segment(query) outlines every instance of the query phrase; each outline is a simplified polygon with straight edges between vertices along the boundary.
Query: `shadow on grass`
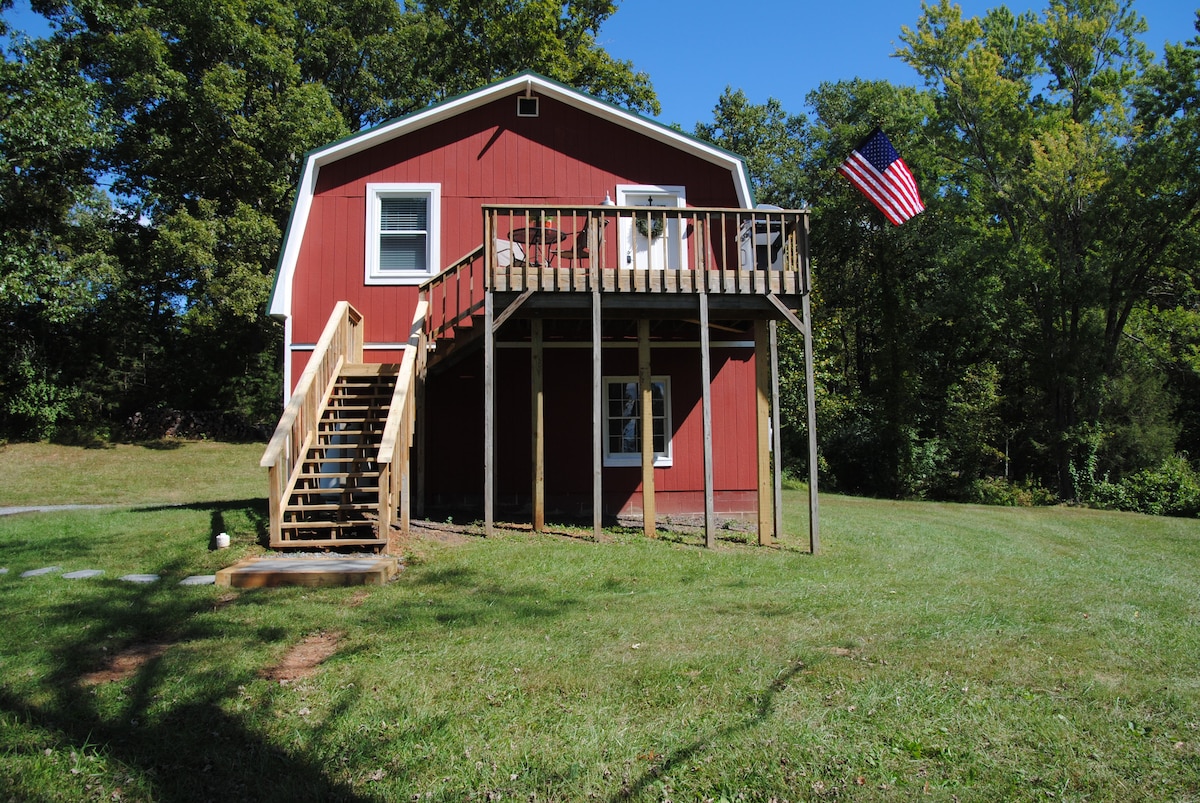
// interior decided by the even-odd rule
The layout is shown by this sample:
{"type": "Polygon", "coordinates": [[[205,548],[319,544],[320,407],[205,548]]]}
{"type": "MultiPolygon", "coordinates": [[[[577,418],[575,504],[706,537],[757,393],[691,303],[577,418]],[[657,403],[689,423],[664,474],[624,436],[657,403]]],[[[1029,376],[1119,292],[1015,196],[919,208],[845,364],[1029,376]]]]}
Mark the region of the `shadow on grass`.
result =
{"type": "Polygon", "coordinates": [[[244,515],[253,529],[257,543],[265,548],[269,548],[269,514],[268,501],[265,497],[248,499],[190,503],[177,505],[160,505],[135,507],[133,512],[155,512],[167,510],[186,510],[210,513],[210,527],[208,549],[216,549],[216,535],[228,531],[227,517],[232,513],[244,515]]]}
{"type": "MultiPolygon", "coordinates": [[[[303,747],[292,747],[271,723],[285,712],[280,692],[262,688],[261,668],[206,660],[204,651],[211,645],[289,643],[329,622],[317,599],[263,589],[219,600],[223,613],[215,617],[212,593],[194,593],[163,584],[141,586],[111,581],[89,586],[63,586],[74,592],[36,611],[40,643],[52,645],[28,691],[0,676],[0,721],[8,720],[19,742],[36,735],[35,753],[43,749],[101,754],[107,763],[102,798],[121,785],[127,798],[143,797],[167,802],[200,800],[363,801],[376,799],[353,787],[343,774],[355,768],[329,762],[328,756],[360,738],[346,729],[363,703],[363,694],[352,683],[340,690],[325,717],[305,721],[303,747]],[[143,658],[123,676],[98,682],[96,675],[112,665],[114,656],[138,650],[143,658]],[[282,622],[276,617],[280,605],[296,607],[282,622]]],[[[346,648],[338,652],[337,660],[353,666],[356,652],[372,655],[376,649],[360,638],[363,633],[419,638],[448,624],[490,626],[495,619],[532,621],[560,615],[577,600],[545,601],[545,588],[535,584],[504,584],[472,570],[454,567],[426,573],[414,582],[423,595],[405,604],[363,609],[346,648]]],[[[44,799],[51,783],[67,796],[94,797],[96,786],[84,791],[80,776],[66,776],[61,779],[0,774],[0,789],[13,799],[44,799]]],[[[413,738],[456,726],[449,718],[433,717],[412,723],[413,738]]],[[[167,575],[186,574],[186,561],[165,563],[160,570],[167,575]]],[[[421,758],[380,754],[379,759],[406,765],[421,758]]],[[[345,599],[330,589],[329,605],[345,599]]]]}
{"type": "MultiPolygon", "coordinates": [[[[219,622],[198,616],[211,610],[211,600],[164,587],[110,583],[85,599],[62,603],[48,613],[50,633],[78,632],[79,638],[64,640],[52,649],[52,668],[31,701],[13,692],[8,684],[0,683],[0,711],[25,730],[39,731],[63,749],[100,750],[110,765],[108,781],[114,788],[113,800],[120,796],[120,785],[136,797],[141,795],[129,786],[144,785],[150,799],[166,801],[217,800],[369,800],[328,776],[320,760],[270,743],[226,710],[248,678],[228,672],[222,667],[195,675],[169,691],[187,698],[165,709],[161,701],[171,680],[162,654],[196,641],[221,637],[219,622]],[[117,651],[146,646],[145,658],[122,678],[108,678],[123,683],[118,694],[99,694],[93,672],[117,651]],[[112,646],[104,650],[95,633],[107,634],[112,646]],[[92,622],[92,628],[78,627],[81,619],[92,622]]],[[[12,799],[41,799],[46,789],[24,787],[20,774],[7,778],[12,799]]]]}
{"type": "Polygon", "coordinates": [[[642,798],[643,793],[659,778],[668,775],[681,766],[686,764],[699,754],[710,749],[718,742],[758,726],[767,720],[772,714],[776,696],[787,688],[791,680],[804,669],[804,664],[796,660],[769,685],[750,716],[744,721],[717,731],[707,738],[698,739],[673,751],[659,764],[652,765],[643,773],[608,799],[614,803],[642,798]]]}

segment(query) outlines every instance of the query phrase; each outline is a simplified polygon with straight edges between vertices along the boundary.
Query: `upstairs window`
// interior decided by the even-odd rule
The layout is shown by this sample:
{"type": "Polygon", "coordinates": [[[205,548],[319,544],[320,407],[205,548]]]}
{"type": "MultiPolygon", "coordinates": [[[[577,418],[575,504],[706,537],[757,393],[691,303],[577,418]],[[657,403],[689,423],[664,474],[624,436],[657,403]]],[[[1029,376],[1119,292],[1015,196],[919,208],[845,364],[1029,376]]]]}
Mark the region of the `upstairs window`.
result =
{"type": "MultiPolygon", "coordinates": [[[[605,466],[641,466],[641,396],[637,377],[607,377],[604,381],[605,392],[604,439],[605,444],[603,462],[605,466]]],[[[671,454],[670,387],[669,377],[652,377],[651,384],[654,467],[669,467],[673,463],[671,454]]]]}
{"type": "Polygon", "coordinates": [[[439,250],[440,186],[424,184],[369,184],[367,188],[367,206],[366,283],[371,284],[417,284],[433,275],[439,268],[439,250]]]}

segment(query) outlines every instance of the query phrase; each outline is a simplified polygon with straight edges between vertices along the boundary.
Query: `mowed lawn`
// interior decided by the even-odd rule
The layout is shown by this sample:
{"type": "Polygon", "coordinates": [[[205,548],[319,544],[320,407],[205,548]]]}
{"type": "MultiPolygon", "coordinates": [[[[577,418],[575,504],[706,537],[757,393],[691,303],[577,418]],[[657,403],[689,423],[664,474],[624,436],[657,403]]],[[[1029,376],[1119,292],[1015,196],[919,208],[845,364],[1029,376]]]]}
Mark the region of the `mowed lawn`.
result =
{"type": "Polygon", "coordinates": [[[7,478],[35,463],[58,462],[34,488],[22,480],[20,504],[103,501],[76,491],[75,456],[104,476],[129,478],[118,508],[0,517],[0,612],[0,800],[646,800],[1089,800],[1200,800],[1200,522],[1063,508],[1015,509],[822,497],[823,553],[806,555],[805,495],[786,494],[787,536],[775,548],[756,547],[734,529],[710,552],[695,535],[612,531],[599,544],[586,535],[509,532],[490,539],[437,533],[407,544],[408,568],[385,587],[238,591],[176,584],[260,550],[266,492],[256,447],[185,443],[174,449],[127,447],[95,455],[46,445],[0,449],[0,469],[7,478]],[[18,577],[26,569],[104,569],[100,578],[18,577]],[[158,572],[157,584],[133,585],[116,579],[127,572],[158,572]],[[210,539],[221,530],[233,535],[232,549],[212,552],[210,539]],[[163,495],[177,476],[181,497],[163,495]]]}

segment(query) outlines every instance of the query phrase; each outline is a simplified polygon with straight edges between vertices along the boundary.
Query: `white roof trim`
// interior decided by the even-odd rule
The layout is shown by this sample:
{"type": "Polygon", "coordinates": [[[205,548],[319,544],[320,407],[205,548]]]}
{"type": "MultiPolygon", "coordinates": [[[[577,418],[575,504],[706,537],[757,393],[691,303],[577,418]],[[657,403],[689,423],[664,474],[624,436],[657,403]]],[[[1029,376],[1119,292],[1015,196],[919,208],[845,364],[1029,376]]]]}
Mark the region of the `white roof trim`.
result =
{"type": "Polygon", "coordinates": [[[633,113],[624,110],[532,73],[523,73],[511,78],[362,132],[310,152],[306,158],[280,259],[275,285],[268,308],[269,315],[285,318],[291,316],[291,286],[321,167],[367,150],[395,138],[448,119],[518,91],[534,90],[542,95],[587,111],[600,118],[638,132],[730,171],[740,205],[750,209],[752,196],[745,164],[735,155],[633,113]]]}

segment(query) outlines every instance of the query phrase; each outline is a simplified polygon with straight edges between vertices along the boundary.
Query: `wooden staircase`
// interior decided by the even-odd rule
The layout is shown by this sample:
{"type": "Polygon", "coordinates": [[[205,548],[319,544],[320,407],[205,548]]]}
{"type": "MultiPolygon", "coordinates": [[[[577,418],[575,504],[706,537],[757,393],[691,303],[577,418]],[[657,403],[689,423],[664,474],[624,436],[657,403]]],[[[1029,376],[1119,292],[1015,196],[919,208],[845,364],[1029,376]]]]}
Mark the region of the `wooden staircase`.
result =
{"type": "Polygon", "coordinates": [[[316,542],[323,546],[385,546],[387,534],[379,532],[380,475],[378,453],[396,383],[398,365],[350,364],[343,366],[329,392],[312,438],[295,468],[284,500],[280,525],[282,542],[291,545],[316,542]]]}
{"type": "Polygon", "coordinates": [[[406,534],[411,503],[409,464],[415,433],[417,384],[424,371],[427,339],[424,330],[427,302],[419,302],[414,317],[412,335],[400,364],[372,364],[363,362],[362,315],[346,301],[337,303],[259,463],[268,471],[270,523],[269,542],[272,548],[338,549],[346,546],[387,551],[393,524],[406,534]]]}

